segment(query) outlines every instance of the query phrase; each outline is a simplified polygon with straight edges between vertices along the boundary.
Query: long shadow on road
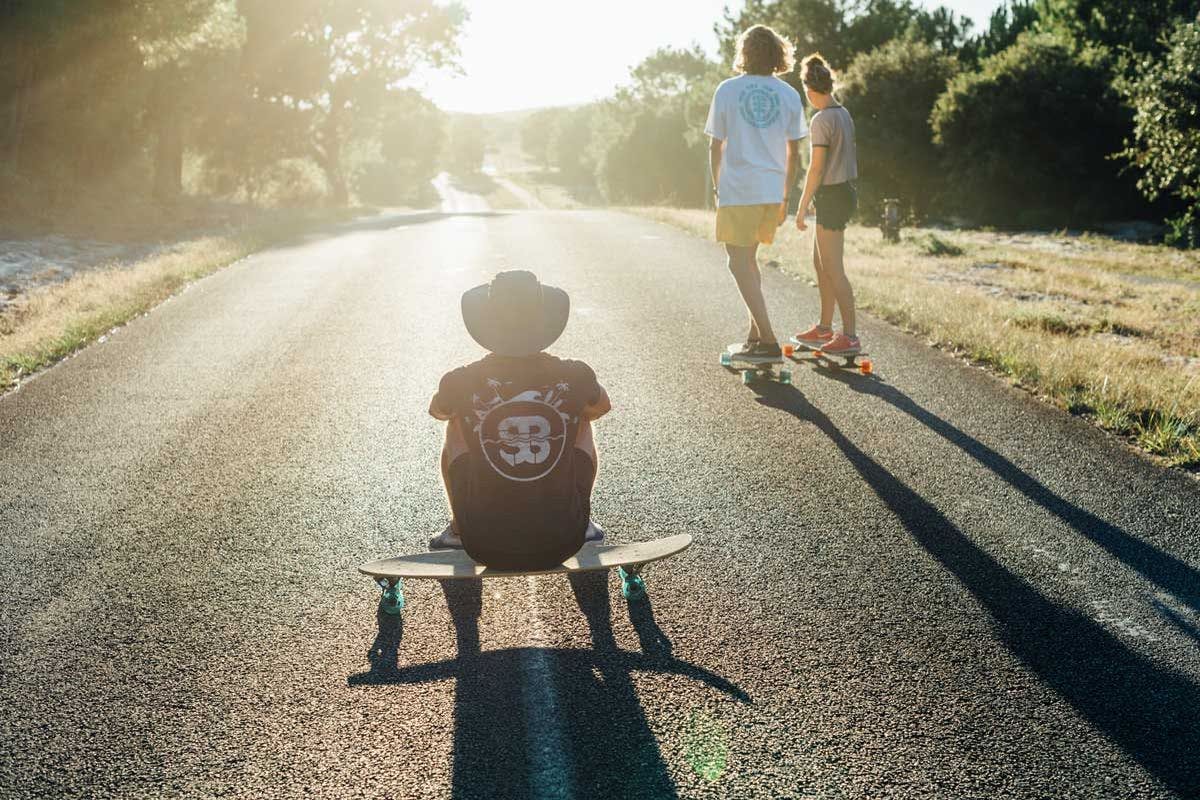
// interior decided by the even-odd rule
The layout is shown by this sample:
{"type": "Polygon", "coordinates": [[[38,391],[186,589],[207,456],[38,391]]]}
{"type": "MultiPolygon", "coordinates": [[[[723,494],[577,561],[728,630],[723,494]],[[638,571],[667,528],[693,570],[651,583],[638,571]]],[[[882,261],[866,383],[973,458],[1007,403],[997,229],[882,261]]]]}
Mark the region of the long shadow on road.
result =
{"type": "Polygon", "coordinates": [[[844,384],[854,391],[876,397],[908,415],[989,469],[994,475],[1104,549],[1111,555],[1194,610],[1200,611],[1200,570],[1166,552],[1130,534],[1056,494],[1035,478],[982,442],[924,408],[898,389],[880,381],[868,380],[836,370],[827,370],[829,377],[844,384]]]}
{"type": "Polygon", "coordinates": [[[655,621],[650,601],[630,605],[630,617],[644,652],[620,650],[613,631],[607,572],[570,575],[572,590],[589,626],[593,649],[529,647],[482,652],[478,622],[482,607],[481,581],[442,581],[442,586],[455,628],[458,653],[455,659],[401,668],[397,663],[401,628],[398,620],[379,615],[380,632],[370,651],[370,670],[350,677],[349,685],[411,684],[456,679],[452,797],[461,798],[579,797],[584,798],[676,798],[677,793],[631,679],[635,671],[670,673],[699,681],[747,703],[751,698],[734,684],[706,670],[671,657],[671,643],[655,621]]]}
{"type": "Polygon", "coordinates": [[[952,573],[994,619],[996,635],[1006,647],[1096,728],[1173,791],[1184,797],[1200,797],[1200,687],[1187,677],[1132,650],[1098,624],[1073,609],[1057,605],[974,543],[935,507],[886,470],[849,439],[793,386],[767,384],[756,387],[758,401],[816,427],[836,445],[873,493],[878,496],[918,544],[952,573]]]}

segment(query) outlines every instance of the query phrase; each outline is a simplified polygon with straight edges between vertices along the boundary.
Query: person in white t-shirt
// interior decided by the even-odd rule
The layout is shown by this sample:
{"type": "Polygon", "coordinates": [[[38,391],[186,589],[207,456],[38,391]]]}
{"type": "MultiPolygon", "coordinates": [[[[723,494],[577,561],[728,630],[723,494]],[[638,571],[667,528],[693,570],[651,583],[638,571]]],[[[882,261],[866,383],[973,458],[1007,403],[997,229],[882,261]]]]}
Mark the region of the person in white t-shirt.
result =
{"type": "Polygon", "coordinates": [[[711,138],[710,163],[717,200],[716,239],[726,246],[729,267],[750,315],[749,330],[741,355],[744,359],[767,361],[781,358],[781,349],[769,319],[756,258],[759,244],[772,244],[776,228],[786,219],[788,190],[794,185],[800,164],[799,143],[808,134],[801,94],[777,76],[789,73],[794,67],[794,46],[768,26],[755,25],[739,35],[734,67],[740,74],[721,83],[714,94],[704,132],[711,138]]]}

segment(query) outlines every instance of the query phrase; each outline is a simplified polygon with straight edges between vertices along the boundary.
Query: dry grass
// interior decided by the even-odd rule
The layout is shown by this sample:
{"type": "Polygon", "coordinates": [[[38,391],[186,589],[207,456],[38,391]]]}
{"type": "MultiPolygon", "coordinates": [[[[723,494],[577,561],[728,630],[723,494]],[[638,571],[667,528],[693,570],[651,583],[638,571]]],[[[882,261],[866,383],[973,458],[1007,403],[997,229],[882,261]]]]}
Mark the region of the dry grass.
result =
{"type": "MultiPolygon", "coordinates": [[[[856,226],[847,231],[847,268],[861,307],[948,350],[988,366],[1072,413],[1083,415],[1172,464],[1194,469],[1200,467],[1200,254],[1121,242],[1103,237],[1029,234],[1014,235],[979,231],[907,230],[900,244],[885,244],[877,230],[856,226]]],[[[761,259],[777,261],[786,270],[811,276],[811,238],[787,224],[774,245],[763,249],[761,259]]],[[[711,211],[638,207],[632,211],[706,237],[712,237],[711,211]]]]}
{"type": "Polygon", "coordinates": [[[72,354],[108,331],[153,308],[182,287],[264,247],[309,228],[321,217],[297,213],[269,215],[258,223],[226,234],[183,240],[164,252],[129,266],[92,270],[76,274],[66,282],[32,291],[0,314],[0,393],[15,387],[22,379],[72,354]]]}

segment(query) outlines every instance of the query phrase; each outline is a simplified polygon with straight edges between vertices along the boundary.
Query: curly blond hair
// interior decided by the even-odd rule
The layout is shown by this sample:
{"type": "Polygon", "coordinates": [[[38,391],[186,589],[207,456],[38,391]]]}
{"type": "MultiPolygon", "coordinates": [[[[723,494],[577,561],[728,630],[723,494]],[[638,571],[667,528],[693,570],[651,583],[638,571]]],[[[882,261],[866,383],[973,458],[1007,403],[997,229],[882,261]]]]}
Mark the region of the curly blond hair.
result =
{"type": "Polygon", "coordinates": [[[734,68],[741,73],[761,75],[779,75],[791,72],[794,66],[794,45],[769,26],[758,24],[747,29],[737,39],[734,68]]]}

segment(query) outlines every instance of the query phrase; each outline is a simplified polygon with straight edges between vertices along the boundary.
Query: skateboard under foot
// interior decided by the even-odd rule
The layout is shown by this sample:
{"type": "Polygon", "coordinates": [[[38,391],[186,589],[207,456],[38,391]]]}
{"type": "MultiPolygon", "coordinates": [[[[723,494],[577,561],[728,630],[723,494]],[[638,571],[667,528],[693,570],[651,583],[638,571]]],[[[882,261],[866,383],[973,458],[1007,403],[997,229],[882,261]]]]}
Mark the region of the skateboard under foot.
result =
{"type": "Polygon", "coordinates": [[[621,589],[623,597],[632,602],[643,599],[647,592],[642,570],[649,563],[670,557],[688,548],[692,541],[690,534],[683,534],[645,542],[619,545],[585,544],[575,556],[550,569],[525,571],[501,571],[474,562],[463,550],[442,550],[373,561],[359,567],[360,572],[372,578],[381,589],[380,611],[392,615],[400,614],[405,605],[402,583],[404,578],[434,580],[494,578],[557,574],[616,569],[622,582],[621,589]]]}
{"type": "Polygon", "coordinates": [[[747,359],[739,356],[739,351],[745,346],[741,343],[733,343],[721,355],[719,361],[722,366],[735,371],[740,371],[743,384],[749,385],[756,382],[767,381],[776,381],[782,384],[791,384],[792,372],[784,366],[785,362],[783,357],[769,360],[747,359]]]}
{"type": "Polygon", "coordinates": [[[826,366],[845,369],[855,369],[865,375],[873,374],[873,363],[871,359],[866,357],[868,353],[864,351],[851,355],[843,356],[833,356],[825,353],[818,347],[802,342],[793,336],[788,344],[782,346],[784,356],[797,361],[804,355],[808,355],[818,362],[826,366]]]}

